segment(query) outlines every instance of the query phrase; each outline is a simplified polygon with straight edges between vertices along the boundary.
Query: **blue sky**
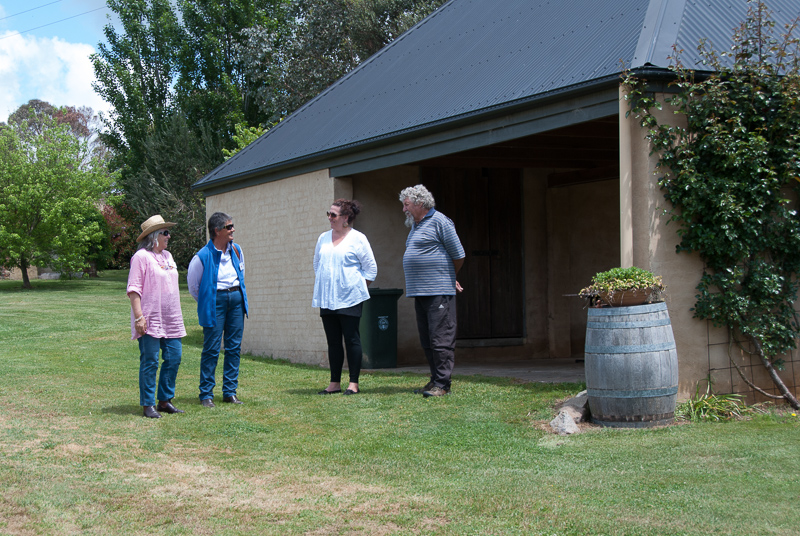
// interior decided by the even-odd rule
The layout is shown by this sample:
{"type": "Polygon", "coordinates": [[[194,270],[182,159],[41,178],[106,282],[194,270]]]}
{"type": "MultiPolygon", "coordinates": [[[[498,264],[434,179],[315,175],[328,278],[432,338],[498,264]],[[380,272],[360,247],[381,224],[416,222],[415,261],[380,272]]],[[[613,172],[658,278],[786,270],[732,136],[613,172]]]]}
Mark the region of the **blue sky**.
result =
{"type": "Polygon", "coordinates": [[[95,75],[88,56],[97,51],[98,42],[104,41],[103,28],[112,21],[108,17],[114,15],[106,6],[106,0],[0,0],[0,122],[5,122],[9,114],[32,99],[39,99],[57,106],[89,106],[96,111],[108,111],[108,106],[91,88],[95,75]]]}

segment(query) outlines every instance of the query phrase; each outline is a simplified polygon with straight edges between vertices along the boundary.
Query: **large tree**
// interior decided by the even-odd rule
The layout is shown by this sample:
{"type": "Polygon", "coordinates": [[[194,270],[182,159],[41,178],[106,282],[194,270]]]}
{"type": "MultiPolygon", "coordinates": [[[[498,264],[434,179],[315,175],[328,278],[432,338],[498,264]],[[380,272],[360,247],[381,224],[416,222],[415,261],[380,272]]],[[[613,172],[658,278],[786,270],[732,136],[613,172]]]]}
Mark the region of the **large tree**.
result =
{"type": "Polygon", "coordinates": [[[119,17],[122,30],[119,34],[111,23],[103,28],[108,44],[100,43],[96,54],[91,56],[97,81],[92,86],[111,106],[109,116],[104,119],[106,130],[103,135],[106,144],[114,150],[116,168],[123,170],[123,177],[128,170],[140,168],[145,158],[145,141],[150,133],[164,124],[171,112],[174,97],[172,88],[177,74],[177,54],[182,42],[181,26],[169,0],[108,0],[108,6],[119,17]]]}
{"type": "Polygon", "coordinates": [[[205,242],[205,206],[203,194],[192,190],[191,186],[209,170],[222,161],[222,155],[212,128],[209,124],[201,124],[199,128],[191,129],[183,115],[175,114],[163,125],[147,137],[144,143],[145,158],[142,166],[132,174],[126,182],[125,202],[138,213],[140,220],[155,214],[160,214],[167,220],[178,224],[171,232],[170,250],[179,266],[187,268],[192,256],[205,242]]]}
{"type": "Polygon", "coordinates": [[[111,182],[103,160],[92,156],[88,142],[74,135],[69,124],[59,124],[54,118],[38,117],[37,135],[31,137],[26,120],[0,127],[0,202],[0,265],[17,267],[22,271],[24,288],[32,288],[27,273],[28,266],[51,266],[68,273],[82,270],[86,266],[91,247],[103,242],[103,230],[97,219],[97,203],[111,182]]]}
{"type": "Polygon", "coordinates": [[[204,198],[190,189],[191,185],[223,161],[222,150],[233,147],[237,124],[260,123],[258,108],[249,104],[249,83],[232,51],[241,38],[243,30],[254,23],[275,29],[279,27],[284,13],[281,9],[282,0],[233,0],[221,3],[209,0],[171,2],[167,0],[109,0],[109,7],[121,18],[121,31],[109,25],[104,29],[109,44],[100,44],[98,53],[92,57],[98,81],[94,87],[113,107],[106,121],[106,137],[118,157],[112,164],[121,172],[118,186],[124,193],[126,205],[135,211],[140,221],[158,213],[179,223],[170,247],[178,263],[184,266],[188,263],[187,253],[202,247],[205,211],[204,198]]]}
{"type": "Polygon", "coordinates": [[[56,107],[45,101],[33,98],[9,115],[8,124],[17,125],[19,134],[26,139],[40,135],[48,126],[51,120],[55,120],[59,124],[64,124],[68,126],[72,135],[88,143],[91,156],[105,158],[109,156],[108,148],[97,135],[101,128],[101,120],[91,107],[81,106],[83,107],[70,106],[56,107]],[[24,122],[25,128],[20,128],[24,122]]]}
{"type": "Polygon", "coordinates": [[[248,39],[238,50],[249,78],[254,82],[254,94],[258,105],[264,114],[270,116],[273,122],[281,119],[314,97],[444,3],[444,0],[293,0],[289,31],[282,29],[281,34],[271,27],[255,26],[247,31],[248,39]]]}
{"type": "Polygon", "coordinates": [[[256,26],[266,28],[280,36],[285,31],[288,0],[231,0],[223,3],[213,0],[182,0],[179,4],[184,35],[179,55],[176,91],[178,105],[193,127],[202,123],[214,125],[214,130],[222,137],[221,141],[223,148],[230,148],[231,137],[237,124],[256,126],[268,120],[252,102],[252,79],[246,75],[236,51],[246,38],[245,29],[256,26]]]}

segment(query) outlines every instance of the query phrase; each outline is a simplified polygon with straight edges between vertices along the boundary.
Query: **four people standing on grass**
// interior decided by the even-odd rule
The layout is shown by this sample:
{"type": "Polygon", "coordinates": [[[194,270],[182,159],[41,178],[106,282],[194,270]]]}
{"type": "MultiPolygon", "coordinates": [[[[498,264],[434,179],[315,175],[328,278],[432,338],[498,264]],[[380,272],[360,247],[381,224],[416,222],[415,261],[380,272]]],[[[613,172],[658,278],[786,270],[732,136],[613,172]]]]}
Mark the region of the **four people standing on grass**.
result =
{"type": "Polygon", "coordinates": [[[320,314],[327,341],[330,370],[330,384],[317,394],[324,395],[342,392],[341,377],[345,354],[342,345],[343,339],[348,363],[349,383],[343,395],[352,395],[360,392],[359,379],[362,361],[362,349],[359,330],[363,302],[369,299],[368,287],[377,277],[377,267],[371,247],[365,235],[354,229],[352,225],[361,210],[361,206],[356,200],[336,199],[327,214],[331,229],[319,235],[313,259],[315,278],[312,307],[320,308],[320,314]]]}
{"type": "MultiPolygon", "coordinates": [[[[436,209],[432,194],[421,184],[403,189],[399,196],[409,229],[403,261],[407,296],[415,298],[415,309],[420,341],[430,367],[430,382],[414,392],[429,398],[450,393],[456,334],[456,294],[463,290],[455,277],[464,262],[465,253],[452,221],[436,209]]],[[[132,259],[127,291],[131,302],[132,339],[140,341],[140,403],[146,417],[160,418],[160,412],[184,413],[172,404],[176,375],[181,359],[181,337],[186,335],[180,306],[177,266],[166,248],[171,224],[157,214],[143,223],[139,249],[132,259]],[[158,405],[155,404],[155,383],[159,349],[164,360],[158,385],[158,405]]],[[[330,384],[317,394],[324,395],[342,392],[340,379],[346,355],[350,379],[344,395],[358,394],[362,355],[359,327],[363,302],[370,298],[368,288],[377,276],[377,267],[372,249],[365,235],[351,227],[362,207],[356,200],[336,199],[327,212],[330,229],[318,237],[313,259],[315,278],[312,306],[319,309],[327,341],[330,370],[330,384]]],[[[222,380],[223,403],[242,404],[237,395],[241,344],[248,304],[244,277],[245,265],[242,247],[233,242],[234,226],[232,216],[217,211],[208,220],[209,242],[191,259],[187,277],[189,292],[197,302],[199,324],[203,327],[204,340],[200,366],[199,398],[205,408],[214,408],[215,372],[221,345],[224,341],[224,360],[222,380]]]]}
{"type": "Polygon", "coordinates": [[[175,223],[165,222],[160,215],[155,215],[145,221],[141,226],[142,231],[137,240],[140,249],[131,257],[127,291],[131,304],[131,324],[132,340],[138,340],[140,352],[139,378],[140,400],[144,417],[160,418],[162,413],[184,413],[171,403],[175,393],[176,377],[181,360],[182,348],[181,338],[186,335],[180,302],[178,271],[172,255],[166,250],[170,237],[169,230],[175,223]],[[156,375],[159,365],[159,350],[163,360],[157,386],[158,404],[156,407],[156,375]]]}
{"type": "Polygon", "coordinates": [[[205,408],[214,408],[213,391],[215,384],[215,373],[221,345],[224,340],[224,358],[222,382],[223,403],[242,404],[237,395],[241,344],[244,327],[244,320],[248,313],[248,306],[245,282],[245,262],[241,246],[232,242],[235,229],[232,217],[222,212],[215,212],[208,220],[209,241],[190,261],[187,277],[189,292],[197,302],[199,324],[203,327],[204,341],[200,367],[199,399],[205,408]]]}

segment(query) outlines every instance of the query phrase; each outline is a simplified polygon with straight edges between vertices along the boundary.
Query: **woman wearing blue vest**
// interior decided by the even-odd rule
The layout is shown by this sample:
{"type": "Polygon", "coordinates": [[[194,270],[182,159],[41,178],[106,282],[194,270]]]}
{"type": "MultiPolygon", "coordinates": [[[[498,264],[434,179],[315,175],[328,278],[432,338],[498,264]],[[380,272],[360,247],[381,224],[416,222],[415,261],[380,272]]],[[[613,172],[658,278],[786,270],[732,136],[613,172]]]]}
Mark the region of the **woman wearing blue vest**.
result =
{"type": "Polygon", "coordinates": [[[189,266],[187,278],[190,293],[197,302],[199,323],[203,328],[204,340],[200,370],[199,398],[204,407],[214,408],[213,391],[215,384],[215,373],[220,351],[220,345],[224,340],[224,358],[222,391],[224,403],[242,404],[237,395],[241,343],[244,326],[244,319],[248,314],[247,296],[244,278],[245,264],[241,246],[233,242],[234,225],[231,216],[217,211],[209,218],[208,225],[210,240],[192,259],[189,266]]]}

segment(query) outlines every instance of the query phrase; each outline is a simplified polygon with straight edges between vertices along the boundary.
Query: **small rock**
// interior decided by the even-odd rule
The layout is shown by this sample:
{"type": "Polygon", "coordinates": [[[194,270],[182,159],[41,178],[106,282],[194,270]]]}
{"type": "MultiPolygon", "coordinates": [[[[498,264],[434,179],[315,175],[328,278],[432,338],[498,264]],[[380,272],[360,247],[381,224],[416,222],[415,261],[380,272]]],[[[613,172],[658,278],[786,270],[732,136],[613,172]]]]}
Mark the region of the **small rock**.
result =
{"type": "Polygon", "coordinates": [[[576,433],[580,433],[580,429],[568,412],[562,410],[550,423],[551,428],[559,435],[568,435],[576,433]]]}
{"type": "Polygon", "coordinates": [[[561,406],[560,411],[568,411],[575,422],[584,422],[588,420],[589,416],[588,394],[585,390],[564,402],[561,406]]]}

